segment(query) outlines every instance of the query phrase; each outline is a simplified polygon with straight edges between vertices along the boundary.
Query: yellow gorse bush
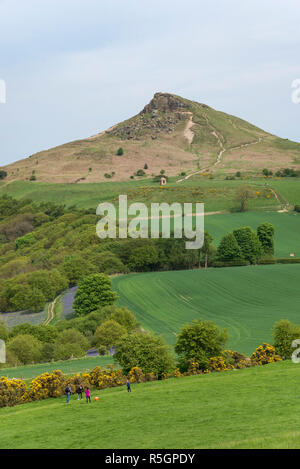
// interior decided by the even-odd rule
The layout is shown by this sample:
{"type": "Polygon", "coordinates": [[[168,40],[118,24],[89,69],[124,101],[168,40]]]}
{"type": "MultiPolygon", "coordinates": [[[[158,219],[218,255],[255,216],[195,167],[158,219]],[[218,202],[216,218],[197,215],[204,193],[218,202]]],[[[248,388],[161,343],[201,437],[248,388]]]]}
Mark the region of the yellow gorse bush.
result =
{"type": "Polygon", "coordinates": [[[250,357],[252,362],[258,365],[263,365],[265,364],[277,362],[282,360],[280,356],[276,354],[275,349],[274,347],[266,343],[263,343],[263,344],[256,348],[255,352],[250,357]]]}
{"type": "Polygon", "coordinates": [[[185,374],[187,375],[191,375],[202,374],[202,371],[200,367],[199,363],[193,360],[189,360],[188,363],[188,369],[186,373],[185,374]]]}
{"type": "Polygon", "coordinates": [[[53,397],[59,397],[64,394],[65,386],[65,379],[63,374],[60,370],[56,370],[51,373],[48,372],[44,373],[31,381],[29,389],[29,395],[32,400],[39,400],[48,398],[53,397]]]}
{"type": "Polygon", "coordinates": [[[9,379],[5,377],[0,377],[0,407],[14,406],[22,403],[26,401],[27,388],[25,382],[21,380],[17,379],[9,379]]]}
{"type": "Polygon", "coordinates": [[[102,389],[119,386],[126,384],[126,377],[121,370],[114,370],[113,366],[108,366],[108,369],[104,370],[99,366],[91,371],[89,375],[89,382],[97,388],[102,389]]]}
{"type": "Polygon", "coordinates": [[[145,376],[140,368],[136,366],[131,369],[129,373],[129,378],[130,382],[133,382],[140,383],[145,381],[145,376]]]}
{"type": "Polygon", "coordinates": [[[65,385],[70,385],[73,394],[74,393],[75,393],[79,385],[80,385],[84,388],[90,386],[90,375],[87,373],[78,373],[75,375],[71,376],[67,378],[65,385]]]}
{"type": "Polygon", "coordinates": [[[220,372],[223,371],[228,371],[234,369],[234,367],[232,364],[228,363],[226,363],[224,358],[223,356],[219,356],[217,357],[213,357],[210,359],[209,366],[209,370],[212,371],[220,372]]]}
{"type": "MultiPolygon", "coordinates": [[[[15,379],[9,379],[5,377],[0,377],[0,407],[13,406],[35,400],[60,397],[65,394],[65,388],[68,383],[71,386],[72,392],[76,392],[77,387],[80,383],[85,389],[88,386],[93,386],[98,389],[102,389],[125,385],[127,378],[133,383],[140,383],[159,379],[154,373],[144,373],[140,368],[136,366],[131,369],[128,376],[124,375],[121,369],[115,370],[113,366],[109,365],[106,369],[102,369],[100,365],[96,367],[88,373],[83,373],[70,376],[64,376],[60,370],[56,370],[50,373],[46,372],[32,380],[28,388],[23,380],[15,379]]],[[[266,343],[256,348],[254,353],[248,358],[237,352],[230,350],[225,351],[219,356],[210,358],[208,369],[202,370],[199,363],[194,360],[189,360],[188,364],[188,368],[185,373],[181,373],[178,367],[173,373],[162,374],[161,378],[164,379],[175,377],[179,377],[225,371],[281,361],[281,359],[275,352],[275,348],[266,343]]]]}
{"type": "Polygon", "coordinates": [[[248,367],[254,366],[254,364],[251,360],[251,359],[247,357],[242,354],[232,350],[226,350],[222,352],[222,357],[225,359],[225,363],[230,364],[236,369],[240,369],[248,367]]]}

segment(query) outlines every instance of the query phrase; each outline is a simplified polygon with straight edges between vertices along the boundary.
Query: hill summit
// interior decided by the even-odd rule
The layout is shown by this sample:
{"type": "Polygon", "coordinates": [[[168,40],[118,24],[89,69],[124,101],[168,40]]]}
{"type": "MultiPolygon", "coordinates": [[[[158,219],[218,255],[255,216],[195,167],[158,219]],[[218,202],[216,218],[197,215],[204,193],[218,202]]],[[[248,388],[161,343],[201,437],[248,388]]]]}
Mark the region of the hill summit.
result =
{"type": "Polygon", "coordinates": [[[300,152],[300,144],[276,137],[241,119],[214,109],[204,104],[189,100],[173,94],[158,92],[138,114],[94,136],[68,143],[33,155],[3,168],[7,173],[7,182],[22,180],[67,183],[97,182],[106,180],[129,181],[133,178],[139,178],[136,173],[142,174],[142,169],[145,173],[144,177],[153,177],[163,169],[167,175],[180,177],[184,173],[190,175],[208,172],[229,174],[239,171],[255,174],[266,168],[274,170],[289,166],[299,170],[300,152]]]}
{"type": "Polygon", "coordinates": [[[136,139],[151,134],[152,138],[162,132],[171,133],[169,132],[174,132],[178,123],[186,118],[186,113],[189,108],[188,104],[178,97],[174,95],[166,93],[156,93],[150,103],[146,105],[141,112],[125,125],[120,125],[110,131],[106,132],[124,139],[136,139]]]}

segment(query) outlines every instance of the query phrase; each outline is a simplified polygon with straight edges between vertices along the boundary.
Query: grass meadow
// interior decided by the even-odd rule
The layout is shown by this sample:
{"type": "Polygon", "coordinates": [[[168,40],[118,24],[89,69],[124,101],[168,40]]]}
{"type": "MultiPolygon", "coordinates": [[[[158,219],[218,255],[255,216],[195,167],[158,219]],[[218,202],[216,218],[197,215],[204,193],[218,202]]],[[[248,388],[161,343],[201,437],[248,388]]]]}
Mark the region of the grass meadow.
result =
{"type": "Polygon", "coordinates": [[[299,379],[300,366],[291,362],[284,362],[241,370],[171,379],[163,381],[138,384],[132,386],[132,393],[128,393],[124,387],[115,388],[92,392],[92,402],[78,401],[76,396],[71,397],[70,404],[66,404],[64,398],[33,402],[12,408],[4,408],[0,410],[2,428],[0,443],[0,449],[31,448],[104,448],[124,449],[129,448],[161,448],[165,449],[178,448],[194,449],[199,448],[300,448],[300,410],[299,379]],[[101,397],[96,403],[93,399],[95,396],[101,397]]]}

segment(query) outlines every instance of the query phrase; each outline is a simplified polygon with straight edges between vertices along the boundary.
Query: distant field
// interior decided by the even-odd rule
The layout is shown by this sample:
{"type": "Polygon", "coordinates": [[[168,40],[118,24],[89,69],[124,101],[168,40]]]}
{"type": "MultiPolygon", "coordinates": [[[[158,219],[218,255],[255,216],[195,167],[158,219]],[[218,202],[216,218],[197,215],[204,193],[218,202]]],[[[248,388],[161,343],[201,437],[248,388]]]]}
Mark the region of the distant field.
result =
{"type": "Polygon", "coordinates": [[[274,211],[249,211],[249,212],[212,215],[205,217],[205,227],[212,235],[214,239],[213,244],[217,247],[222,236],[236,228],[243,226],[250,226],[255,230],[260,223],[269,222],[273,224],[275,228],[275,257],[289,257],[290,253],[294,253],[296,257],[300,257],[300,215],[295,212],[281,213],[274,211]]]}
{"type": "MultiPolygon", "coordinates": [[[[275,257],[289,257],[292,252],[296,257],[300,257],[300,214],[293,211],[284,213],[280,213],[270,210],[253,210],[242,213],[238,212],[234,213],[229,213],[208,215],[204,217],[204,228],[213,236],[213,245],[217,247],[222,237],[236,228],[244,226],[251,226],[255,231],[258,225],[265,222],[269,222],[273,224],[275,229],[275,257]]],[[[173,227],[173,220],[171,220],[171,227],[173,227]]],[[[205,213],[207,212],[205,205],[205,213]]]]}
{"type": "Polygon", "coordinates": [[[296,204],[300,204],[300,180],[297,178],[281,178],[283,179],[275,180],[275,179],[270,181],[269,183],[271,187],[272,187],[286,198],[290,203],[294,205],[296,204]]]}
{"type": "Polygon", "coordinates": [[[45,372],[50,372],[57,369],[61,370],[65,374],[73,374],[85,372],[89,371],[95,367],[100,366],[104,367],[110,364],[114,364],[113,357],[109,356],[103,357],[93,357],[78,359],[41,364],[21,366],[13,368],[0,368],[0,376],[6,376],[10,378],[20,378],[26,380],[30,380],[41,374],[45,372]]]}
{"type": "Polygon", "coordinates": [[[115,388],[92,392],[92,398],[97,395],[101,399],[88,405],[85,401],[77,401],[76,396],[71,398],[71,403],[67,405],[64,398],[33,402],[12,408],[0,408],[1,430],[0,448],[49,448],[108,448],[112,449],[129,448],[187,448],[300,448],[300,399],[297,391],[299,384],[299,365],[287,362],[235,371],[194,376],[133,385],[132,393],[128,394],[125,387],[115,388]]]}
{"type": "Polygon", "coordinates": [[[118,304],[127,307],[133,311],[144,328],[162,336],[170,344],[175,344],[176,336],[182,326],[196,319],[206,319],[215,321],[219,326],[227,328],[230,335],[230,339],[227,346],[242,353],[251,354],[258,345],[265,341],[272,342],[271,329],[276,321],[287,318],[294,322],[299,323],[300,290],[299,289],[300,265],[274,265],[270,266],[261,266],[179,271],[139,274],[134,274],[113,278],[113,286],[119,295],[118,304]]]}
{"type": "MultiPolygon", "coordinates": [[[[224,178],[211,180],[206,177],[200,176],[177,184],[175,178],[170,179],[168,185],[160,190],[159,183],[155,183],[150,179],[143,179],[125,182],[112,182],[73,184],[57,184],[19,181],[0,187],[0,194],[6,193],[18,199],[27,197],[37,201],[47,201],[64,204],[69,207],[75,205],[79,208],[96,208],[99,202],[112,201],[121,194],[127,194],[130,201],[139,201],[148,204],[152,202],[204,202],[206,206],[206,211],[228,210],[236,205],[233,201],[236,189],[242,184],[252,184],[254,189],[263,190],[265,179],[244,179],[225,182],[224,178]]],[[[274,207],[278,206],[278,202],[273,195],[270,199],[263,197],[250,201],[250,208],[274,207]]]]}

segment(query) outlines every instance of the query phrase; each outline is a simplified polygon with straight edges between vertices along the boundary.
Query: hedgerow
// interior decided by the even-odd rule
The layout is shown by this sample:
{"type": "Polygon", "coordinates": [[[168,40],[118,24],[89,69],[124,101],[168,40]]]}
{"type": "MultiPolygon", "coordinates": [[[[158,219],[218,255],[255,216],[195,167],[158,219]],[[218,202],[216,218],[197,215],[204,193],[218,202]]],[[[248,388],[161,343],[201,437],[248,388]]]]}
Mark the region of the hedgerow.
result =
{"type": "Polygon", "coordinates": [[[37,377],[31,381],[28,387],[25,382],[19,379],[9,379],[5,377],[0,377],[0,407],[14,406],[22,403],[50,398],[57,398],[65,395],[65,388],[68,383],[71,387],[73,393],[75,393],[78,385],[81,384],[84,388],[91,387],[99,390],[126,385],[127,378],[132,383],[140,383],[175,377],[178,378],[185,376],[200,375],[215,372],[227,371],[281,361],[281,359],[276,353],[274,347],[265,343],[256,349],[250,358],[231,350],[222,352],[220,356],[210,358],[208,369],[202,370],[200,364],[192,359],[188,361],[188,366],[187,371],[183,373],[177,368],[170,372],[163,373],[159,376],[152,372],[148,372],[144,373],[138,366],[133,367],[128,374],[119,369],[115,369],[111,365],[106,369],[102,369],[99,365],[88,373],[80,373],[70,376],[65,376],[60,370],[56,370],[51,373],[47,372],[37,377]]]}

